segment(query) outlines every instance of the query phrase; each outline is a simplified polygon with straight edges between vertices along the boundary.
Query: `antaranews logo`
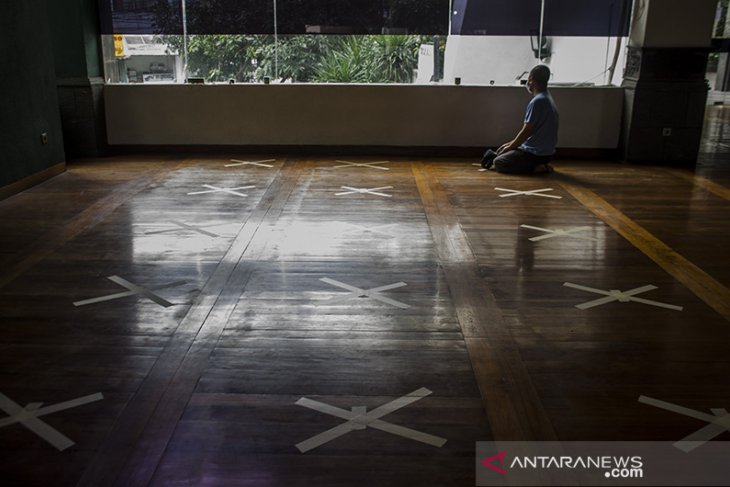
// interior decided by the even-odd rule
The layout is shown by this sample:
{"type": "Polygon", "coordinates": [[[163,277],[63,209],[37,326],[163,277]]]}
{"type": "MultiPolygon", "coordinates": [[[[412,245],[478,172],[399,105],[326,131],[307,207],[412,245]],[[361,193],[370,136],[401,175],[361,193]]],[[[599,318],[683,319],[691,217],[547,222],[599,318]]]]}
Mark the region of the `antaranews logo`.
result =
{"type": "Polygon", "coordinates": [[[502,475],[506,475],[507,472],[503,469],[501,467],[504,463],[505,456],[507,451],[503,451],[486,459],[482,463],[483,465],[502,475]],[[494,460],[499,460],[500,467],[495,466],[492,462],[496,461],[494,460]]]}
{"type": "MultiPolygon", "coordinates": [[[[644,463],[641,456],[616,456],[608,455],[582,456],[562,455],[558,456],[550,455],[517,455],[507,461],[506,468],[513,472],[521,471],[526,472],[554,471],[567,470],[572,471],[581,470],[585,472],[602,472],[605,478],[643,478],[643,471],[644,463]]],[[[502,476],[507,475],[507,471],[504,467],[508,451],[504,450],[483,460],[482,465],[502,476]]]]}
{"type": "Polygon", "coordinates": [[[715,487],[728,485],[728,459],[730,455],[730,441],[715,441],[703,443],[701,453],[688,453],[678,448],[671,442],[588,442],[554,441],[550,442],[484,441],[477,442],[474,460],[476,485],[492,487],[514,485],[545,487],[555,487],[569,485],[626,487],[631,486],[676,486],[715,487]]]}

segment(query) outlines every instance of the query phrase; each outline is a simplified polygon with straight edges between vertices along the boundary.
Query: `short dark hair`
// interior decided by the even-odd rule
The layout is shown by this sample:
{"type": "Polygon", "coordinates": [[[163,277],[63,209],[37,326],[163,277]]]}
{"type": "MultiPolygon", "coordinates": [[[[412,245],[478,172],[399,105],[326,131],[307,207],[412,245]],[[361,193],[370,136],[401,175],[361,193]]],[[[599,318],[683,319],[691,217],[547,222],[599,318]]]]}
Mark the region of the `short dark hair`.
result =
{"type": "Polygon", "coordinates": [[[530,71],[529,75],[535,83],[544,88],[546,88],[548,84],[551,74],[550,69],[545,65],[537,65],[530,71]]]}

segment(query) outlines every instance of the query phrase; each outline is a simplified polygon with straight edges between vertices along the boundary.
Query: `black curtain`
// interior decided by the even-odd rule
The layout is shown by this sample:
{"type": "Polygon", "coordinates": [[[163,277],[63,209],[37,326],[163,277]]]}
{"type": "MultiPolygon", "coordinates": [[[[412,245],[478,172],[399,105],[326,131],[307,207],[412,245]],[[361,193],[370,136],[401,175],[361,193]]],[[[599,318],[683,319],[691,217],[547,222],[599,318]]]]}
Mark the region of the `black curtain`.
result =
{"type": "MultiPolygon", "coordinates": [[[[632,0],[548,0],[545,7],[544,28],[544,36],[570,36],[605,37],[628,36],[631,14],[632,0]]],[[[540,29],[541,0],[454,0],[452,16],[452,33],[459,35],[527,36],[540,29]]]]}
{"type": "MultiPolygon", "coordinates": [[[[448,34],[449,0],[277,0],[277,29],[280,34],[327,33],[375,34],[388,33],[429,34],[448,34]]],[[[186,0],[187,33],[192,34],[274,34],[273,0],[186,0]]],[[[104,34],[182,34],[183,28],[181,0],[100,0],[101,23],[104,34]]]]}

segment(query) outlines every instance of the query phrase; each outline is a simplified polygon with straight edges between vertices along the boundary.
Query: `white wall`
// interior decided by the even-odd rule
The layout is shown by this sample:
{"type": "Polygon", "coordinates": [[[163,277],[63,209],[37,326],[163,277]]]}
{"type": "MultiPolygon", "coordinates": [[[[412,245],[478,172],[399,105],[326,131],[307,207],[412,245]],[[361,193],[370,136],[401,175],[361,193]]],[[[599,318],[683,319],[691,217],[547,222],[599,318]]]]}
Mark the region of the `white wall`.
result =
{"type": "MultiPolygon", "coordinates": [[[[469,84],[498,85],[515,85],[526,71],[539,64],[532,51],[529,37],[509,36],[461,36],[451,35],[447,38],[444,66],[444,83],[452,84],[455,77],[461,77],[463,83],[469,84]]],[[[549,65],[553,74],[552,83],[576,84],[589,81],[599,85],[605,83],[605,77],[601,75],[612,63],[616,42],[615,38],[610,39],[594,37],[551,37],[551,57],[544,61],[549,65]]],[[[623,70],[625,55],[625,41],[623,41],[613,83],[619,86],[623,70]]]]}
{"type": "MultiPolygon", "coordinates": [[[[547,63],[553,73],[552,83],[575,83],[590,82],[598,85],[602,85],[608,82],[607,76],[602,74],[612,65],[617,39],[615,38],[587,37],[553,37],[552,41],[551,56],[547,63]]],[[[612,83],[617,86],[621,84],[625,62],[627,39],[619,39],[619,55],[612,83]]]]}
{"type": "Polygon", "coordinates": [[[461,77],[463,84],[502,85],[515,85],[523,74],[535,66],[536,62],[530,46],[530,39],[526,37],[498,36],[464,36],[448,35],[444,56],[444,83],[452,84],[455,77],[461,77]]]}
{"type": "MultiPolygon", "coordinates": [[[[498,145],[510,139],[520,127],[525,107],[531,96],[521,87],[410,85],[284,84],[280,85],[119,85],[104,87],[109,144],[116,145],[326,145],[456,147],[477,147],[498,145]]],[[[552,93],[562,115],[558,146],[570,148],[617,148],[623,104],[623,90],[619,88],[553,88],[552,93]]]]}
{"type": "Polygon", "coordinates": [[[434,46],[431,44],[422,44],[419,48],[418,62],[417,67],[417,75],[414,82],[421,84],[430,82],[434,73],[434,46]]]}

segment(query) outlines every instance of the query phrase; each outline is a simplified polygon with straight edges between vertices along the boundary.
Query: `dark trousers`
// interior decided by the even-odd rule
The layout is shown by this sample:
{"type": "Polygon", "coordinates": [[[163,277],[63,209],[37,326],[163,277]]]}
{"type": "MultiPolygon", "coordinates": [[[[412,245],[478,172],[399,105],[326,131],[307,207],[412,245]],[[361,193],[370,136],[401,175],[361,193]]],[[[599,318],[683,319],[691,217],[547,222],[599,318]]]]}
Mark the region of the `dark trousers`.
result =
{"type": "Polygon", "coordinates": [[[517,149],[501,154],[494,159],[494,167],[497,172],[512,174],[528,174],[533,173],[538,166],[548,164],[551,160],[553,156],[539,156],[517,149]]]}

